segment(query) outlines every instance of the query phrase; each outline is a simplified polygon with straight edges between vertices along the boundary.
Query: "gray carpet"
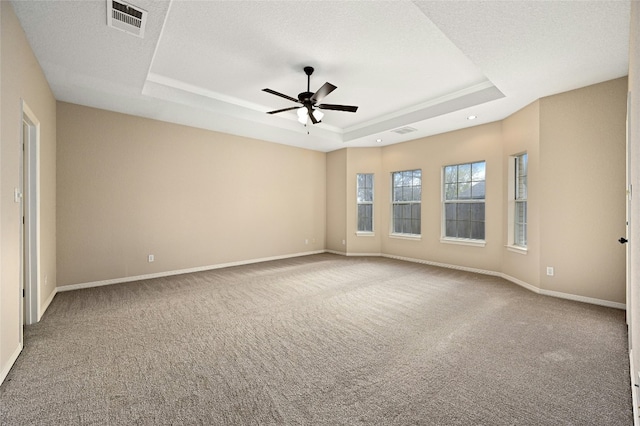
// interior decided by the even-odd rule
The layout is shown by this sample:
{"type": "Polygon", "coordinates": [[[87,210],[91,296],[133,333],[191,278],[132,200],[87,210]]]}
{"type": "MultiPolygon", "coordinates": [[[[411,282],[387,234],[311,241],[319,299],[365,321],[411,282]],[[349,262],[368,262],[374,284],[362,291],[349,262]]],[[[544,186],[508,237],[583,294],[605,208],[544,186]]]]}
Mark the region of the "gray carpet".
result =
{"type": "Polygon", "coordinates": [[[380,258],[349,258],[325,254],[57,294],[41,322],[25,329],[25,349],[0,389],[0,418],[2,425],[53,424],[67,425],[184,424],[229,425],[414,425],[632,425],[626,325],[623,311],[541,296],[498,278],[380,258]]]}

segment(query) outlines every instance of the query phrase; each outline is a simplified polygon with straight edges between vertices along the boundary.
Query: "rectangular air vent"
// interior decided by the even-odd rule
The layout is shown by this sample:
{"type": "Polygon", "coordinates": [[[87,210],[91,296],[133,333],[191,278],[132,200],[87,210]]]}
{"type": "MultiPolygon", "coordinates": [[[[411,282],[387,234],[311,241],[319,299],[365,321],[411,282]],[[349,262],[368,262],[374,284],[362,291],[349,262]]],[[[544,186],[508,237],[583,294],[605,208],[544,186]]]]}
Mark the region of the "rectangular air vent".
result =
{"type": "Polygon", "coordinates": [[[142,38],[144,34],[147,18],[147,11],[122,1],[111,0],[107,0],[107,20],[108,26],[142,38]]]}
{"type": "Polygon", "coordinates": [[[399,134],[404,134],[413,132],[417,131],[417,129],[407,126],[393,130],[391,131],[399,134]]]}

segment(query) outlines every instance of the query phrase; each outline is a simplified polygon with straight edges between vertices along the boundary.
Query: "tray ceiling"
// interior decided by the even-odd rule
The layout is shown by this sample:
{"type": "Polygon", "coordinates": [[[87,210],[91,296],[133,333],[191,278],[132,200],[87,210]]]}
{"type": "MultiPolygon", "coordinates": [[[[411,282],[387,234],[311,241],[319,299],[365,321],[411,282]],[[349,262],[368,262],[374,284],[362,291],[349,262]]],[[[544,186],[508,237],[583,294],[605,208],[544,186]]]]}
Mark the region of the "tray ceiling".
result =
{"type": "Polygon", "coordinates": [[[352,146],[381,146],[502,119],[538,98],[627,75],[630,1],[451,1],[177,1],[133,0],[129,3],[148,12],[143,39],[107,26],[106,1],[22,1],[11,2],[57,100],[323,151],[352,146]],[[311,92],[328,82],[338,86],[323,102],[360,106],[356,114],[326,110],[322,124],[303,126],[293,111],[267,116],[266,111],[294,106],[291,102],[261,91],[266,87],[293,97],[306,90],[307,80],[302,67],[309,65],[316,69],[311,78],[311,92]],[[394,131],[408,126],[416,130],[408,133],[394,131]]]}

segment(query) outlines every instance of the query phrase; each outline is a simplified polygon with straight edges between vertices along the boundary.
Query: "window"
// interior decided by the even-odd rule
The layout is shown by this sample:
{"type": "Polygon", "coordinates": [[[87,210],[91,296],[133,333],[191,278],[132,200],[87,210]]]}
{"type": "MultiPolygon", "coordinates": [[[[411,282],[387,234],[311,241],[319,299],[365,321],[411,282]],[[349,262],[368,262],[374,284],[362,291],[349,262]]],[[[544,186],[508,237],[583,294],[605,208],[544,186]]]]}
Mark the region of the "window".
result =
{"type": "Polygon", "coordinates": [[[514,185],[514,216],[513,245],[520,247],[527,247],[527,183],[528,155],[525,153],[514,157],[514,161],[515,171],[514,176],[515,180],[514,185]]]}
{"type": "Polygon", "coordinates": [[[357,176],[357,232],[369,233],[373,233],[373,187],[374,183],[373,174],[359,173],[357,176]]]}
{"type": "Polygon", "coordinates": [[[478,162],[446,166],[443,171],[444,177],[444,186],[443,190],[444,198],[444,238],[476,240],[485,240],[485,177],[486,163],[478,162]]]}
{"type": "Polygon", "coordinates": [[[416,236],[421,235],[421,170],[402,171],[392,173],[392,233],[416,236]]]}

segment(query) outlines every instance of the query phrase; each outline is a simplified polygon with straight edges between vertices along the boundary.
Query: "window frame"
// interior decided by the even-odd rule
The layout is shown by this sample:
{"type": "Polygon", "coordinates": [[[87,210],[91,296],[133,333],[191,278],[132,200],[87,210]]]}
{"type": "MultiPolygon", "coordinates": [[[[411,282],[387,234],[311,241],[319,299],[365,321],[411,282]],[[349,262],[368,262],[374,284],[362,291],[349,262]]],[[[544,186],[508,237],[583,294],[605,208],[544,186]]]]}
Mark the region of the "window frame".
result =
{"type": "MultiPolygon", "coordinates": [[[[373,236],[375,233],[375,210],[374,206],[375,198],[375,173],[356,173],[356,235],[361,236],[373,236]],[[371,231],[364,231],[359,229],[360,223],[360,205],[371,205],[371,215],[370,219],[371,223],[371,231]],[[361,188],[359,184],[360,180],[359,179],[360,176],[371,176],[371,201],[365,201],[367,200],[360,201],[360,190],[361,188]]],[[[364,189],[367,189],[366,185],[364,189]]]]}
{"type": "MultiPolygon", "coordinates": [[[[440,242],[443,243],[465,245],[479,247],[486,247],[486,180],[487,160],[478,160],[452,164],[448,164],[442,167],[441,172],[441,235],[440,242]],[[483,227],[483,239],[456,237],[447,235],[447,205],[454,205],[469,204],[477,204],[482,202],[483,208],[482,219],[483,227]],[[475,198],[471,195],[467,198],[463,198],[447,199],[447,185],[455,184],[458,192],[460,183],[466,183],[467,181],[459,181],[457,176],[460,166],[470,166],[470,174],[472,180],[468,181],[470,185],[469,190],[472,195],[473,182],[484,182],[483,198],[475,198]],[[474,181],[472,175],[473,165],[483,163],[484,171],[484,180],[474,181]],[[450,167],[457,167],[456,174],[456,182],[447,182],[446,170],[450,167]]],[[[470,223],[475,222],[469,219],[470,223]]]]}
{"type": "Polygon", "coordinates": [[[419,168],[391,172],[390,178],[391,180],[390,209],[390,237],[405,239],[421,239],[422,235],[422,210],[421,206],[422,202],[422,190],[423,186],[422,181],[422,169],[419,168]],[[418,223],[419,233],[396,232],[396,219],[394,214],[395,206],[408,205],[410,212],[410,218],[403,217],[402,220],[416,220],[413,216],[414,206],[418,206],[419,212],[417,219],[418,223]],[[396,186],[396,175],[402,174],[405,173],[412,173],[412,183],[408,187],[410,187],[412,192],[411,200],[396,200],[395,194],[397,189],[406,188],[407,186],[408,185],[396,186]],[[420,185],[414,185],[413,182],[415,172],[419,172],[420,185]],[[416,186],[419,186],[419,200],[414,200],[414,191],[416,186]]]}
{"type": "Polygon", "coordinates": [[[526,254],[528,249],[528,172],[529,168],[527,151],[509,156],[508,214],[508,236],[507,249],[514,252],[522,254],[526,254]],[[524,244],[520,244],[517,240],[519,222],[517,218],[518,213],[517,204],[524,205],[524,244]],[[524,166],[525,170],[525,174],[520,174],[520,165],[519,158],[526,158],[524,166]],[[524,176],[525,180],[524,187],[524,194],[520,194],[521,180],[524,176]]]}

